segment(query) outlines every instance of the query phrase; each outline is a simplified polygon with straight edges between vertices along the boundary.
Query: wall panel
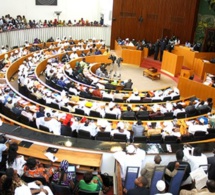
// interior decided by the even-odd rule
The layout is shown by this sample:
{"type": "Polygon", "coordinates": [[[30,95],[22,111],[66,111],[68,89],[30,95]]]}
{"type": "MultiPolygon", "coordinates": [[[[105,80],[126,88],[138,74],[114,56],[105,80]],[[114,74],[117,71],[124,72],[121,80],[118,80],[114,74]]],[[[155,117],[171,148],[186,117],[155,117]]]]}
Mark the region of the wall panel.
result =
{"type": "Polygon", "coordinates": [[[193,39],[193,30],[195,26],[198,4],[199,0],[173,0],[175,1],[169,0],[114,0],[113,9],[113,19],[112,28],[111,47],[114,48],[114,40],[118,37],[124,38],[128,37],[137,39],[137,40],[145,38],[145,39],[155,43],[156,39],[166,35],[166,33],[162,34],[165,28],[167,33],[169,31],[168,36],[176,35],[180,38],[182,42],[193,39]],[[122,11],[124,15],[122,16],[122,11]]]}

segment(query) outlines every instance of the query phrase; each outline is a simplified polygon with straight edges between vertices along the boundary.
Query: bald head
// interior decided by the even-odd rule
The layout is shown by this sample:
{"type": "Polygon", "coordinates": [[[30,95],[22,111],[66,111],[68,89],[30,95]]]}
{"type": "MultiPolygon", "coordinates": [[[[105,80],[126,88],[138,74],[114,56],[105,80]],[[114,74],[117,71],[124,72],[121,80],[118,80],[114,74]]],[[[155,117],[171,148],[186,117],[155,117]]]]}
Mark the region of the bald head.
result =
{"type": "Polygon", "coordinates": [[[156,155],[154,158],[155,165],[156,164],[160,164],[160,163],[162,160],[160,155],[156,155]]]}

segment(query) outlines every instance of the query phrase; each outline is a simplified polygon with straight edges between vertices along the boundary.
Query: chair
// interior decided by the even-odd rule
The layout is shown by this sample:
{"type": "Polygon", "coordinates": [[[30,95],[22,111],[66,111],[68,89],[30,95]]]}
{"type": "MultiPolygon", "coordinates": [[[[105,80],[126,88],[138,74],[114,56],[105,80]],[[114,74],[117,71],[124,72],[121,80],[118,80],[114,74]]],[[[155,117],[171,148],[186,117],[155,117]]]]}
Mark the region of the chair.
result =
{"type": "Polygon", "coordinates": [[[37,102],[37,97],[34,95],[30,93],[28,97],[30,99],[35,102],[37,102]]]}
{"type": "Polygon", "coordinates": [[[101,117],[100,112],[92,110],[90,110],[89,116],[95,117],[99,117],[97,118],[101,117]]]}
{"type": "Polygon", "coordinates": [[[197,114],[197,110],[195,109],[191,109],[193,110],[188,110],[186,111],[187,115],[187,117],[190,117],[198,115],[197,114]]]}
{"type": "Polygon", "coordinates": [[[69,109],[65,107],[61,107],[61,110],[65,112],[69,112],[69,109]]]}
{"type": "Polygon", "coordinates": [[[164,113],[164,119],[166,120],[173,119],[173,112],[168,112],[164,113]]]}
{"type": "Polygon", "coordinates": [[[185,172],[187,166],[180,165],[177,171],[177,174],[171,179],[168,191],[169,192],[173,194],[179,194],[180,189],[181,185],[185,172]]]}
{"type": "Polygon", "coordinates": [[[60,185],[53,182],[52,181],[51,186],[55,195],[72,195],[73,190],[68,186],[60,185]]]}
{"type": "Polygon", "coordinates": [[[161,143],[163,141],[162,136],[161,134],[156,134],[158,135],[150,135],[149,138],[149,143],[161,143]]]}
{"type": "MultiPolygon", "coordinates": [[[[93,192],[79,189],[78,191],[78,195],[89,195],[87,194],[92,195],[99,195],[99,191],[93,192]]],[[[66,195],[66,194],[65,193],[65,195],[66,195]]]]}
{"type": "Polygon", "coordinates": [[[138,114],[137,119],[142,120],[149,120],[149,115],[139,115],[138,114]]]}
{"type": "Polygon", "coordinates": [[[186,112],[181,112],[177,113],[176,117],[177,119],[186,118],[186,112]]]}
{"type": "Polygon", "coordinates": [[[103,141],[111,141],[111,136],[110,132],[98,132],[95,138],[96,140],[103,141]]]}
{"type": "Polygon", "coordinates": [[[169,136],[165,136],[164,141],[164,143],[176,143],[178,141],[178,137],[171,135],[167,135],[169,136]]]}
{"type": "Polygon", "coordinates": [[[163,166],[157,166],[154,168],[154,172],[151,180],[150,195],[154,195],[154,194],[158,193],[158,191],[156,187],[156,185],[157,181],[162,180],[164,176],[165,168],[167,167],[163,166]]]}
{"type": "Polygon", "coordinates": [[[51,102],[53,103],[49,104],[50,107],[55,109],[59,109],[59,105],[55,103],[51,102]]]}
{"type": "Polygon", "coordinates": [[[136,117],[134,116],[122,116],[121,119],[124,120],[136,120],[136,117]]]}
{"type": "Polygon", "coordinates": [[[135,185],[134,180],[138,177],[139,171],[139,167],[136,167],[128,166],[126,170],[126,174],[124,186],[127,190],[135,188],[135,185]]]}
{"type": "Polygon", "coordinates": [[[89,131],[81,130],[82,129],[78,130],[77,136],[78,138],[87,139],[91,139],[92,138],[90,132],[89,131]]]}
{"type": "Polygon", "coordinates": [[[142,103],[151,103],[153,101],[150,99],[142,99],[142,103]]]}
{"type": "Polygon", "coordinates": [[[148,139],[147,138],[146,136],[138,136],[133,138],[133,143],[146,143],[148,139]]]}
{"type": "Polygon", "coordinates": [[[164,102],[169,101],[171,101],[173,99],[169,96],[165,97],[163,99],[164,102]]]}
{"type": "Polygon", "coordinates": [[[191,142],[193,139],[193,135],[181,135],[181,142],[191,142]]]}
{"type": "Polygon", "coordinates": [[[27,183],[32,182],[37,180],[42,181],[40,182],[44,185],[47,185],[46,179],[43,177],[28,177],[24,175],[22,175],[21,179],[27,183]]]}
{"type": "Polygon", "coordinates": [[[152,101],[153,103],[158,102],[162,102],[162,100],[160,99],[152,99],[152,101]]]}
{"type": "Polygon", "coordinates": [[[75,108],[75,113],[81,115],[85,115],[85,114],[84,110],[77,108],[75,108]]]}
{"type": "Polygon", "coordinates": [[[20,123],[24,124],[28,126],[30,126],[30,122],[29,118],[23,115],[20,115],[20,119],[19,117],[20,123]]]}
{"type": "Polygon", "coordinates": [[[173,95],[172,100],[179,100],[180,99],[180,95],[175,95],[177,96],[174,96],[173,95]]]}
{"type": "Polygon", "coordinates": [[[164,120],[164,115],[159,115],[151,117],[151,120],[164,120]]]}
{"type": "Polygon", "coordinates": [[[112,98],[104,97],[103,96],[102,101],[106,101],[109,102],[113,101],[112,98]]]}
{"type": "Polygon", "coordinates": [[[42,130],[46,132],[50,132],[48,127],[41,125],[39,125],[39,129],[42,130]]]}
{"type": "Polygon", "coordinates": [[[63,136],[67,136],[71,137],[72,135],[71,127],[70,126],[62,125],[61,126],[61,135],[63,136]]]}
{"type": "Polygon", "coordinates": [[[141,98],[140,100],[130,100],[130,103],[142,103],[142,102],[141,98]]]}
{"type": "Polygon", "coordinates": [[[121,103],[125,102],[124,101],[123,99],[114,98],[114,102],[121,103]]]}
{"type": "Polygon", "coordinates": [[[115,133],[113,136],[113,141],[120,142],[127,142],[127,136],[125,134],[121,134],[115,133]]]}
{"type": "Polygon", "coordinates": [[[215,138],[215,128],[208,128],[207,131],[208,131],[207,138],[215,138]]]}
{"type": "Polygon", "coordinates": [[[96,100],[101,100],[101,98],[96,96],[92,96],[91,99],[96,100]]]}
{"type": "Polygon", "coordinates": [[[105,118],[112,119],[117,119],[117,118],[116,114],[106,113],[105,116],[105,118]]]}
{"type": "Polygon", "coordinates": [[[202,131],[197,131],[194,133],[193,140],[193,141],[204,140],[206,137],[206,132],[202,131]]]}

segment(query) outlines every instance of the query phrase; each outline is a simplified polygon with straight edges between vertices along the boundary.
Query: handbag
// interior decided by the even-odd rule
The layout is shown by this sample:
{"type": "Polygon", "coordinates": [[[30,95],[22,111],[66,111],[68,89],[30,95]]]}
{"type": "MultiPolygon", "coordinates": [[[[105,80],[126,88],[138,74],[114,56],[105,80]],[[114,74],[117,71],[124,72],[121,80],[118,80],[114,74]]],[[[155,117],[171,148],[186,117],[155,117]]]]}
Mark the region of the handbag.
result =
{"type": "Polygon", "coordinates": [[[101,177],[103,181],[104,186],[108,187],[113,186],[113,177],[111,176],[107,173],[103,173],[102,175],[101,173],[101,177]]]}

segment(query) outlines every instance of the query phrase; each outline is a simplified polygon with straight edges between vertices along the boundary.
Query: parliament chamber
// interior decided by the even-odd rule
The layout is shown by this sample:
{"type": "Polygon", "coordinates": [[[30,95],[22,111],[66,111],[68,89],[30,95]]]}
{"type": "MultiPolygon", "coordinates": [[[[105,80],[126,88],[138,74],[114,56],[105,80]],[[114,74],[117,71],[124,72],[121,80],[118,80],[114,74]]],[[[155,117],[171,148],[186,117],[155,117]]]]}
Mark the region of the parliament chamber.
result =
{"type": "MultiPolygon", "coordinates": [[[[162,157],[162,163],[165,164],[174,159],[175,153],[178,149],[183,149],[185,143],[189,143],[194,147],[198,146],[202,148],[205,154],[209,156],[214,148],[215,131],[214,126],[210,127],[211,131],[199,137],[189,135],[187,122],[196,120],[200,117],[204,117],[208,118],[208,110],[191,115],[186,114],[179,118],[171,116],[167,116],[160,119],[146,118],[140,119],[145,127],[150,123],[159,123],[163,124],[167,121],[176,124],[181,135],[179,138],[172,140],[162,139],[161,133],[162,127],[158,128],[146,129],[142,139],[135,141],[131,139],[125,140],[115,141],[111,139],[103,141],[96,138],[81,138],[70,133],[63,135],[56,135],[48,130],[39,129],[36,125],[25,121],[13,115],[5,109],[2,103],[0,115],[3,123],[0,127],[0,132],[6,135],[6,137],[19,143],[19,148],[18,153],[27,157],[34,157],[38,159],[43,163],[49,165],[52,160],[54,166],[59,166],[60,162],[66,158],[70,163],[76,165],[79,172],[86,172],[86,171],[107,173],[114,177],[114,193],[119,195],[122,194],[121,175],[120,165],[113,159],[113,153],[125,149],[128,144],[133,143],[139,148],[146,151],[146,161],[152,161],[154,154],[159,153],[162,157]],[[55,160],[44,155],[50,147],[59,149],[54,155],[55,160]]],[[[23,87],[18,84],[17,75],[20,67],[24,60],[34,56],[34,53],[46,52],[51,43],[45,42],[37,45],[42,49],[35,52],[30,52],[26,55],[22,56],[15,61],[6,65],[1,73],[1,86],[7,86],[18,96],[22,98],[18,101],[22,107],[29,106],[32,113],[36,113],[41,106],[61,114],[71,114],[73,117],[86,118],[95,122],[95,124],[101,119],[105,119],[111,124],[111,129],[116,129],[118,122],[125,122],[127,130],[132,131],[132,126],[139,118],[130,119],[102,117],[99,115],[86,115],[86,113],[79,113],[74,110],[72,112],[48,105],[43,101],[39,101],[31,96],[29,92],[20,90],[23,87]],[[17,83],[14,86],[14,79],[17,83]]],[[[125,101],[131,96],[134,90],[124,91],[120,78],[117,82],[113,91],[118,90],[124,94],[124,99],[120,102],[116,102],[125,112],[128,105],[136,112],[142,106],[146,106],[148,111],[152,111],[152,106],[165,104],[167,101],[173,104],[181,103],[187,106],[191,100],[197,98],[201,100],[205,100],[209,97],[213,97],[213,106],[215,103],[215,89],[198,82],[191,80],[182,75],[178,80],[177,87],[181,94],[173,98],[161,99],[145,98],[149,91],[137,90],[140,96],[140,101],[129,102],[125,101]]],[[[78,43],[79,39],[87,39],[92,37],[96,37],[105,40],[105,44],[109,45],[111,41],[110,38],[111,31],[110,27],[74,27],[71,34],[71,27],[59,27],[55,28],[33,29],[6,32],[0,34],[0,40],[8,40],[2,44],[18,45],[22,45],[27,37],[28,40],[33,40],[36,34],[42,40],[46,40],[50,34],[54,37],[62,37],[65,35],[70,35],[75,38],[78,43]]],[[[210,59],[215,53],[196,53],[182,46],[176,46],[172,53],[165,51],[161,67],[161,71],[173,76],[179,75],[181,71],[189,69],[196,75],[203,79],[206,73],[215,74],[213,65],[205,61],[210,59]]],[[[60,94],[64,89],[54,85],[46,80],[44,75],[49,59],[56,58],[60,60],[65,53],[52,55],[38,62],[32,74],[29,78],[36,80],[41,89],[47,89],[54,94],[60,94]]],[[[119,46],[115,40],[115,53],[119,56],[123,57],[125,63],[131,64],[139,67],[143,59],[148,57],[148,49],[146,48],[142,51],[137,51],[134,47],[124,46],[119,46]]],[[[110,64],[111,60],[106,55],[100,55],[96,56],[86,56],[86,62],[92,64],[90,68],[90,73],[92,77],[97,79],[99,83],[103,84],[108,83],[110,79],[96,76],[96,70],[103,64],[110,64]]],[[[104,103],[107,107],[111,101],[102,99],[90,99],[69,93],[69,104],[73,106],[78,105],[79,101],[84,101],[92,103],[104,103]]],[[[79,82],[70,77],[66,73],[64,64],[62,74],[70,81],[78,84],[80,86],[89,87],[92,91],[96,86],[79,82]]],[[[69,67],[73,69],[77,66],[75,65],[83,59],[79,58],[69,61],[69,67]]],[[[150,75],[153,79],[158,80],[162,77],[162,73],[150,75]]],[[[7,52],[9,58],[16,50],[20,51],[20,47],[7,52]]],[[[166,88],[151,90],[154,91],[164,91],[172,87],[167,86],[166,88]]],[[[4,59],[6,54],[1,54],[0,59],[4,59]]],[[[213,107],[210,114],[214,115],[214,109],[213,107]]],[[[84,52],[88,52],[90,50],[85,48],[84,52]]],[[[145,69],[145,75],[150,73],[145,69]]],[[[80,55],[81,51],[76,51],[80,55]]],[[[69,55],[73,52],[68,51],[69,55]]]]}

